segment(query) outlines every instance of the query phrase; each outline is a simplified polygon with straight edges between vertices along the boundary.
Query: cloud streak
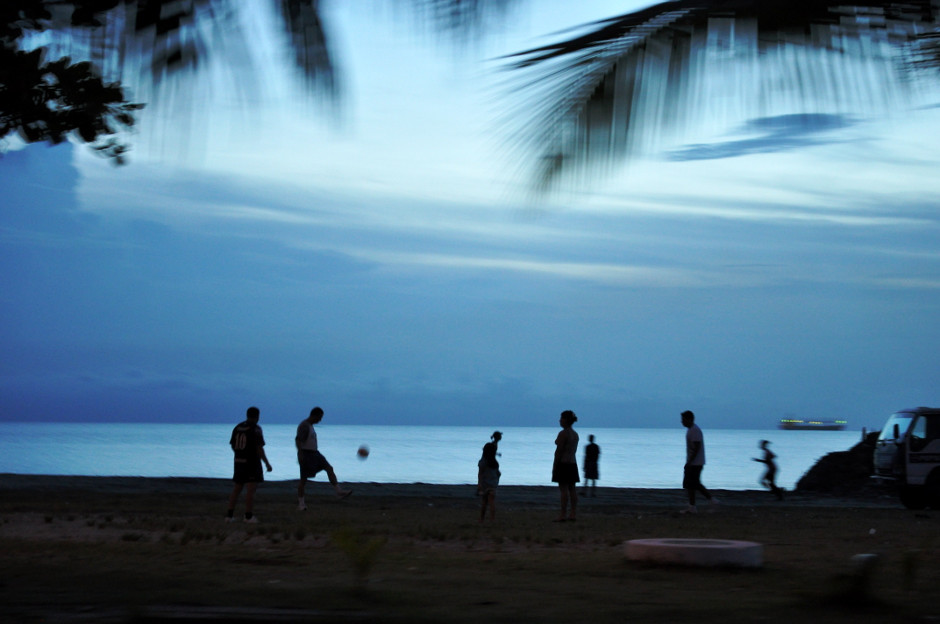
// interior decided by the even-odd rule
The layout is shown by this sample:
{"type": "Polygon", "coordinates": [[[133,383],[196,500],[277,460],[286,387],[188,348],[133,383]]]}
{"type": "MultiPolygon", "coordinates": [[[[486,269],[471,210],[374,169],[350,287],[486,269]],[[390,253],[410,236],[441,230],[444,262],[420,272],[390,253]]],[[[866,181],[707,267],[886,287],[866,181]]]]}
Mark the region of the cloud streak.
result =
{"type": "Polygon", "coordinates": [[[709,160],[741,157],[750,155],[767,154],[804,149],[810,147],[840,143],[847,139],[835,137],[835,132],[857,125],[858,121],[845,115],[825,114],[804,114],[783,115],[753,119],[737,130],[736,134],[751,135],[747,138],[704,144],[695,144],[667,152],[667,159],[679,161],[709,160]]]}

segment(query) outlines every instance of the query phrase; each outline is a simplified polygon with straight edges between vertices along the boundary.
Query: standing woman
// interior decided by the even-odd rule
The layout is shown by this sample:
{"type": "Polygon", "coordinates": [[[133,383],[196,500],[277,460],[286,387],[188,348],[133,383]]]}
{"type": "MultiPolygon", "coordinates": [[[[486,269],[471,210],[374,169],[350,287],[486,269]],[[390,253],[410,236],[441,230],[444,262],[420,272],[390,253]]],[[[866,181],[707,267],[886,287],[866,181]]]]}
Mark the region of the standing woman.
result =
{"type": "Polygon", "coordinates": [[[576,459],[579,437],[573,428],[573,424],[577,421],[577,417],[573,411],[567,410],[560,414],[559,424],[562,428],[555,441],[556,446],[552,472],[552,481],[559,484],[561,510],[557,522],[576,521],[577,497],[577,489],[576,484],[580,481],[576,459]]]}
{"type": "Polygon", "coordinates": [[[491,442],[484,444],[482,456],[478,463],[478,493],[482,498],[480,516],[480,524],[484,521],[487,510],[489,508],[491,521],[495,520],[495,495],[501,474],[497,457],[498,444],[502,436],[501,432],[495,431],[491,437],[491,442]]]}

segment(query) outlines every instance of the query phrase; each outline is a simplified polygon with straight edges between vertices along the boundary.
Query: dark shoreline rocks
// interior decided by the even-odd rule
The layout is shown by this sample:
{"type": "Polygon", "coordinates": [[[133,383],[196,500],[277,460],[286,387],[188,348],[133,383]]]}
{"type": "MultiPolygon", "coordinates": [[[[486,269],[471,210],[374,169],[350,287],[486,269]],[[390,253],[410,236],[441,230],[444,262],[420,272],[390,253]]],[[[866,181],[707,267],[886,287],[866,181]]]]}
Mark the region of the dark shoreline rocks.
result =
{"type": "Polygon", "coordinates": [[[865,435],[864,439],[848,450],[829,453],[818,460],[811,469],[798,480],[795,491],[839,494],[850,494],[883,493],[884,488],[878,485],[871,477],[873,473],[873,453],[879,432],[872,432],[865,435]]]}

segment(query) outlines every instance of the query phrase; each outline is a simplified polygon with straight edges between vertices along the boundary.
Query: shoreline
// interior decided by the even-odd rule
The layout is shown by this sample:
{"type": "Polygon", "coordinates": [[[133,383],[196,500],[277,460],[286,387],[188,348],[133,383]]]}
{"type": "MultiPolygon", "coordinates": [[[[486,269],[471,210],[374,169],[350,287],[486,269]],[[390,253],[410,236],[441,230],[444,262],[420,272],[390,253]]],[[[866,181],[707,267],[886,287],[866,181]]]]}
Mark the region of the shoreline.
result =
{"type": "MultiPolygon", "coordinates": [[[[47,494],[54,491],[57,496],[79,496],[81,492],[100,494],[197,496],[212,499],[225,499],[230,491],[232,480],[223,478],[44,475],[1,473],[0,478],[0,492],[47,494]]],[[[733,507],[769,506],[784,507],[801,506],[824,507],[904,508],[891,491],[867,489],[861,491],[832,493],[800,491],[787,491],[784,501],[776,501],[769,491],[760,489],[746,490],[711,489],[722,505],[733,507]]],[[[426,499],[449,505],[476,504],[475,484],[435,484],[423,483],[343,482],[344,487],[353,490],[355,498],[426,499]]],[[[685,492],[680,488],[627,488],[598,486],[596,497],[580,495],[578,500],[586,512],[591,508],[680,507],[685,504],[685,492]]],[[[497,494],[500,505],[517,505],[525,507],[555,507],[558,502],[557,486],[551,485],[506,485],[498,487],[497,494]]],[[[285,497],[293,497],[297,479],[264,481],[258,488],[258,507],[276,504],[285,497]]],[[[308,498],[315,499],[332,496],[329,485],[323,481],[311,481],[308,485],[308,498]]]]}

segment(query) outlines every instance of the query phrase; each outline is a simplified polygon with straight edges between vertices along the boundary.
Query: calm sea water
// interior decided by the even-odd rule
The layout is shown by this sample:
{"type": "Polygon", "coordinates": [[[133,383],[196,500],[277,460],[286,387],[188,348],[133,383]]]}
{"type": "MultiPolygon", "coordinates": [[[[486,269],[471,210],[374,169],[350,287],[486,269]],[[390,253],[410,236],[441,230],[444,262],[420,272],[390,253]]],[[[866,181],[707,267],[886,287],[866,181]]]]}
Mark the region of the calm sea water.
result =
{"type": "MultiPolygon", "coordinates": [[[[0,423],[0,473],[111,476],[181,476],[231,478],[233,455],[227,443],[233,424],[110,424],[0,423]]],[[[476,463],[493,429],[480,427],[360,426],[322,424],[316,427],[321,450],[333,465],[341,482],[362,482],[460,484],[476,482],[476,463]],[[355,452],[363,443],[371,448],[370,457],[361,461],[355,452]]],[[[760,439],[770,439],[779,462],[778,484],[789,489],[824,454],[848,449],[861,438],[861,431],[832,431],[725,430],[704,428],[707,460],[703,480],[707,487],[738,490],[758,488],[763,466],[750,459],[759,456],[757,445],[760,439]]],[[[599,485],[617,487],[680,488],[685,449],[684,428],[668,429],[580,429],[579,467],[588,435],[593,433],[601,449],[599,485]]],[[[501,485],[549,485],[556,428],[506,427],[500,445],[501,485]]],[[[293,442],[296,425],[263,424],[267,453],[274,470],[265,477],[272,480],[296,479],[298,472],[293,442]]]]}

